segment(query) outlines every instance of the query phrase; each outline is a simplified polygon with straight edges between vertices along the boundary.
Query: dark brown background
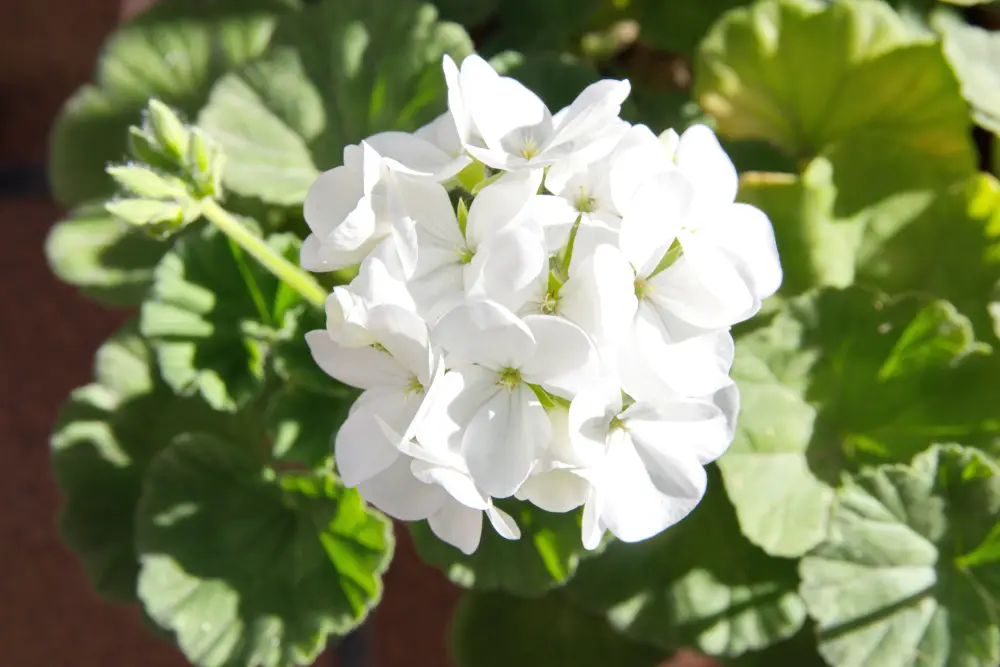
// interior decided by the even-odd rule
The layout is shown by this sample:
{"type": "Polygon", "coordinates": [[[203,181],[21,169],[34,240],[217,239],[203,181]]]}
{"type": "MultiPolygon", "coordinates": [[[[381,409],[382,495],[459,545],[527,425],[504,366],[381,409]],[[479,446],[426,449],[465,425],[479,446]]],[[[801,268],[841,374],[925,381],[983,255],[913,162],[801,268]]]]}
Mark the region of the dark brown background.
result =
{"type": "MultiPolygon", "coordinates": [[[[61,402],[72,388],[90,382],[92,353],[127,315],[102,310],[51,277],[41,253],[45,234],[63,211],[41,196],[0,199],[0,467],[5,481],[0,486],[0,651],[4,657],[0,667],[185,667],[187,663],[170,647],[145,633],[134,610],[109,605],[96,598],[72,554],[60,545],[54,526],[60,501],[49,471],[48,434],[61,402]]],[[[149,2],[139,0],[0,0],[0,167],[42,165],[45,159],[48,130],[60,105],[76,86],[88,80],[101,42],[123,15],[149,2]]],[[[438,572],[418,562],[404,530],[399,531],[396,557],[385,581],[386,594],[374,617],[372,637],[375,667],[443,667],[448,664],[445,642],[448,620],[459,594],[438,572]]],[[[690,656],[673,667],[705,667],[701,661],[690,656]]],[[[318,665],[334,665],[333,655],[321,659],[318,665]]]]}

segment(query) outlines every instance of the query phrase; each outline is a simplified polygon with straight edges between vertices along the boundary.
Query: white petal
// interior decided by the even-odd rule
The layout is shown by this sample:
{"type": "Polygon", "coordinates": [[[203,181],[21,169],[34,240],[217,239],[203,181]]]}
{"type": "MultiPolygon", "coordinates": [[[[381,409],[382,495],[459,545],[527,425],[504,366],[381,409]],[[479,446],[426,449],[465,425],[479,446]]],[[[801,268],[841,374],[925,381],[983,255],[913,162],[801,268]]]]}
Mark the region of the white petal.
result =
{"type": "Polygon", "coordinates": [[[760,301],[756,299],[745,276],[739,272],[732,262],[732,256],[712,244],[710,240],[699,232],[685,236],[683,254],[669,267],[652,279],[650,299],[664,310],[696,327],[707,329],[727,328],[747,318],[759,309],[760,301]]]}
{"type": "Polygon", "coordinates": [[[463,282],[467,296],[474,300],[490,300],[516,312],[533,296],[543,289],[548,276],[548,255],[541,230],[533,225],[523,225],[506,229],[491,235],[480,245],[471,262],[463,270],[463,282]]]}
{"type": "Polygon", "coordinates": [[[424,519],[434,515],[449,501],[448,494],[440,486],[424,483],[414,478],[410,471],[410,462],[408,457],[400,456],[394,463],[379,474],[359,485],[358,491],[365,500],[395,519],[406,521],[412,521],[424,519]]]}
{"type": "Polygon", "coordinates": [[[717,331],[678,342],[671,342],[662,319],[654,306],[647,301],[641,302],[629,334],[619,349],[619,366],[623,390],[637,400],[655,400],[666,391],[673,391],[684,396],[703,396],[711,394],[731,383],[728,373],[732,363],[733,348],[732,339],[727,331],[717,331]]]}
{"type": "Polygon", "coordinates": [[[415,309],[414,301],[403,278],[401,266],[390,264],[388,253],[384,251],[388,242],[384,242],[361,263],[358,274],[350,284],[349,289],[358,296],[368,309],[376,305],[390,304],[411,310],[415,309]]]}
{"type": "Polygon", "coordinates": [[[306,222],[312,232],[323,238],[345,219],[356,207],[364,195],[362,175],[358,169],[341,166],[322,173],[309,188],[303,203],[303,214],[306,222]]]}
{"type": "Polygon", "coordinates": [[[362,395],[337,433],[335,440],[335,458],[338,471],[346,487],[353,487],[375,476],[394,462],[399,456],[399,452],[386,437],[376,418],[382,419],[399,433],[406,431],[417,410],[420,400],[412,400],[403,392],[397,389],[384,387],[369,390],[362,395]]]}
{"type": "Polygon", "coordinates": [[[543,408],[531,389],[521,384],[512,391],[501,390],[476,412],[468,426],[462,441],[462,450],[470,472],[478,487],[490,496],[501,498],[512,496],[528,476],[533,462],[543,450],[550,437],[550,425],[543,408]]]}
{"type": "Polygon", "coordinates": [[[676,170],[661,174],[638,188],[624,211],[620,237],[620,247],[640,277],[648,276],[658,264],[677,235],[689,211],[693,192],[687,181],[676,170]]]}
{"type": "Polygon", "coordinates": [[[466,235],[469,246],[474,249],[488,237],[516,221],[531,199],[538,191],[542,174],[540,170],[534,170],[507,174],[484,188],[477,194],[470,207],[467,220],[466,235]]]}
{"type": "Polygon", "coordinates": [[[626,80],[602,80],[591,84],[581,92],[567,110],[559,116],[559,123],[551,142],[552,146],[572,142],[580,144],[590,141],[618,116],[622,103],[630,92],[630,83],[626,80]]]}
{"type": "Polygon", "coordinates": [[[606,527],[601,520],[601,513],[603,505],[597,488],[591,488],[590,492],[584,506],[581,535],[583,546],[588,550],[594,551],[601,543],[606,527]]]}
{"type": "Polygon", "coordinates": [[[595,349],[585,333],[578,326],[563,318],[549,315],[532,315],[523,319],[536,342],[534,353],[521,365],[522,376],[526,382],[541,385],[548,390],[573,395],[590,386],[601,378],[600,362],[595,349]]]}
{"type": "Polygon", "coordinates": [[[518,496],[526,499],[545,511],[559,513],[567,512],[584,504],[590,491],[590,483],[578,475],[564,469],[557,469],[530,476],[518,491],[518,496]]]}
{"type": "Polygon", "coordinates": [[[428,392],[425,402],[427,413],[417,430],[416,437],[425,451],[413,455],[432,462],[460,469],[465,465],[461,455],[461,444],[465,428],[479,409],[499,391],[496,372],[482,367],[468,364],[458,366],[446,373],[428,392]]]}
{"type": "Polygon", "coordinates": [[[501,509],[491,504],[486,511],[486,515],[490,521],[491,525],[503,539],[513,540],[521,539],[521,532],[514,519],[508,514],[501,509]]]}
{"type": "MultiPolygon", "coordinates": [[[[454,159],[461,157],[462,149],[462,144],[452,112],[444,112],[429,123],[416,130],[414,134],[418,137],[431,143],[454,159]]],[[[463,159],[468,163],[468,158],[463,159]]]]}
{"type": "Polygon", "coordinates": [[[615,536],[625,542],[637,542],[656,535],[685,517],[697,504],[705,492],[706,478],[704,468],[692,457],[642,459],[625,430],[617,429],[611,433],[601,492],[603,503],[601,518],[615,536]]]}
{"type": "Polygon", "coordinates": [[[611,200],[620,214],[625,211],[638,187],[658,174],[675,169],[672,157],[649,128],[644,125],[637,125],[630,128],[617,145],[609,159],[611,163],[609,176],[611,200]]]}
{"type": "Polygon", "coordinates": [[[346,252],[337,251],[331,248],[324,247],[321,240],[314,234],[310,234],[303,242],[300,252],[300,265],[306,270],[316,272],[324,272],[337,270],[358,264],[363,260],[367,252],[367,248],[346,252]]]}
{"type": "Polygon", "coordinates": [[[533,355],[536,347],[534,338],[526,325],[509,310],[498,304],[487,301],[482,301],[460,305],[443,316],[433,330],[432,339],[456,358],[482,365],[495,370],[507,368],[518,368],[533,355]]]}
{"type": "Polygon", "coordinates": [[[434,514],[428,518],[428,524],[434,534],[443,541],[457,548],[467,555],[474,553],[480,542],[482,530],[482,511],[469,508],[456,501],[448,501],[434,514]]]}
{"type": "Polygon", "coordinates": [[[460,71],[450,56],[446,54],[443,58],[443,68],[448,91],[448,102],[449,112],[454,120],[457,134],[462,142],[471,141],[478,133],[466,107],[460,79],[460,71]]]}
{"type": "Polygon", "coordinates": [[[638,305],[634,285],[635,276],[628,261],[618,248],[602,244],[596,248],[591,256],[572,269],[570,278],[561,289],[558,312],[595,338],[599,345],[617,345],[628,331],[638,305]]]}
{"type": "Polygon", "coordinates": [[[368,327],[379,343],[385,347],[396,361],[423,384],[429,382],[432,361],[429,346],[427,324],[416,314],[398,306],[390,305],[382,305],[371,309],[368,314],[368,327]]]}
{"type": "MultiPolygon", "coordinates": [[[[453,157],[428,141],[414,134],[398,131],[388,131],[373,135],[365,139],[380,155],[393,161],[409,173],[439,181],[439,173],[452,162],[453,157]]],[[[455,174],[448,174],[445,179],[455,174]]]]}
{"type": "Polygon", "coordinates": [[[345,347],[335,342],[324,329],[305,333],[305,338],[313,358],[323,371],[332,377],[347,384],[364,389],[382,386],[405,387],[410,373],[388,354],[370,347],[345,347]]]}
{"type": "Polygon", "coordinates": [[[598,465],[605,452],[611,422],[622,410],[622,396],[619,388],[609,385],[596,385],[580,393],[571,402],[568,418],[568,425],[570,436],[577,454],[590,466],[598,465]]]}
{"type": "Polygon", "coordinates": [[[749,279],[749,287],[758,299],[763,299],[775,293],[780,286],[782,279],[782,271],[772,225],[770,221],[762,211],[748,204],[737,203],[730,207],[707,228],[721,248],[729,254],[733,262],[749,279]]]}
{"type": "Polygon", "coordinates": [[[629,407],[621,416],[626,423],[635,445],[646,450],[656,450],[660,448],[680,449],[688,452],[703,465],[715,460],[725,452],[733,438],[726,417],[718,407],[709,401],[687,400],[672,400],[653,403],[638,402],[629,407]]]}
{"type": "Polygon", "coordinates": [[[341,222],[332,228],[322,240],[324,245],[340,252],[346,252],[358,250],[366,244],[370,244],[375,236],[381,236],[382,232],[378,227],[374,208],[375,204],[369,196],[364,196],[353,210],[349,212],[341,222]]]}
{"type": "Polygon", "coordinates": [[[437,484],[444,488],[450,496],[467,507],[479,510],[486,510],[490,505],[490,499],[477,488],[471,478],[466,474],[457,470],[414,459],[411,464],[411,471],[417,479],[424,482],[437,484]]]}
{"type": "Polygon", "coordinates": [[[534,195],[530,200],[524,210],[524,217],[538,224],[544,232],[546,248],[549,253],[554,253],[560,250],[566,243],[571,230],[580,213],[564,198],[552,195],[534,195]]]}
{"type": "Polygon", "coordinates": [[[738,187],[738,175],[730,159],[721,146],[712,130],[704,125],[693,125],[681,135],[677,148],[675,160],[678,167],[692,182],[700,198],[710,199],[717,202],[730,203],[735,200],[738,187]]]}

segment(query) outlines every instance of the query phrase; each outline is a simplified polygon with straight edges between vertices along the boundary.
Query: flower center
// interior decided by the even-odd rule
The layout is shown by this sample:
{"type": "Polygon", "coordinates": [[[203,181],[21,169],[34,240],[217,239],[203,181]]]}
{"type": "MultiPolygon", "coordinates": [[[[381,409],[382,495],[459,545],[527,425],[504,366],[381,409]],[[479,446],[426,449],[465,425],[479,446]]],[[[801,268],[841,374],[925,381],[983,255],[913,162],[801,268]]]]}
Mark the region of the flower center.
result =
{"type": "Polygon", "coordinates": [[[475,254],[473,250],[467,247],[463,246],[456,249],[458,256],[460,264],[469,264],[472,260],[475,254]]]}
{"type": "Polygon", "coordinates": [[[587,194],[583,187],[580,187],[578,196],[575,201],[575,207],[578,212],[583,213],[593,212],[596,207],[596,202],[595,198],[587,194]]]}
{"type": "Polygon", "coordinates": [[[519,152],[522,157],[529,160],[541,153],[537,142],[533,136],[528,135],[522,138],[522,146],[519,152]]]}
{"type": "Polygon", "coordinates": [[[637,278],[634,282],[635,295],[640,301],[643,300],[649,296],[653,290],[653,285],[643,278],[637,278]]]}
{"type": "Polygon", "coordinates": [[[614,416],[611,420],[609,428],[612,431],[617,430],[621,430],[625,431],[627,428],[625,421],[618,416],[614,416]]]}
{"type": "Polygon", "coordinates": [[[540,304],[540,313],[549,315],[556,314],[558,310],[559,300],[559,295],[550,290],[545,293],[540,304]]]}
{"type": "Polygon", "coordinates": [[[407,386],[403,392],[408,395],[413,394],[424,394],[424,388],[422,384],[416,376],[413,376],[409,378],[407,386]]]}
{"type": "Polygon", "coordinates": [[[369,346],[376,350],[387,354],[391,354],[381,343],[375,342],[369,346]]]}
{"type": "Polygon", "coordinates": [[[498,373],[497,386],[502,388],[510,392],[514,390],[522,381],[520,370],[508,367],[503,369],[498,373]]]}

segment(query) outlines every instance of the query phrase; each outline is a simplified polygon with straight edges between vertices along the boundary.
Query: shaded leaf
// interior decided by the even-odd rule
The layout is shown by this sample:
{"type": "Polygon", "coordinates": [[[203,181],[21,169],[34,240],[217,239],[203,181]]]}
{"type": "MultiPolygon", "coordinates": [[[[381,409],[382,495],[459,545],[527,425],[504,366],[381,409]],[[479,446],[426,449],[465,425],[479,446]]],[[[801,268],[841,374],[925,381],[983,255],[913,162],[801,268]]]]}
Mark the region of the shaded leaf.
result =
{"type": "Polygon", "coordinates": [[[301,201],[318,172],[341,164],[343,147],[382,130],[413,130],[445,110],[446,87],[441,69],[441,57],[447,53],[459,60],[473,48],[461,26],[437,21],[435,8],[406,0],[344,0],[318,4],[281,19],[267,55],[218,81],[198,122],[221,143],[229,159],[224,179],[231,190],[281,205],[301,201]]]}
{"type": "Polygon", "coordinates": [[[137,513],[136,543],[142,558],[138,593],[150,618],[173,633],[186,658],[200,667],[248,665],[270,667],[310,664],[318,656],[330,634],[343,635],[362,621],[381,597],[381,577],[391,558],[393,543],[389,521],[366,508],[359,496],[328,477],[281,477],[260,468],[259,461],[243,443],[232,444],[206,436],[181,438],[160,453],[150,466],[137,513]]]}
{"type": "Polygon", "coordinates": [[[986,537],[1000,518],[1000,471],[994,462],[975,450],[953,446],[940,446],[918,455],[911,465],[882,466],[853,476],[841,491],[829,539],[801,562],[802,593],[811,615],[817,620],[821,653],[830,665],[884,664],[907,665],[991,665],[1000,660],[1000,634],[996,622],[1000,592],[1000,567],[995,561],[978,567],[959,567],[955,560],[986,537]]]}
{"type": "Polygon", "coordinates": [[[507,540],[501,537],[487,523],[483,528],[481,543],[471,557],[436,537],[425,521],[409,524],[418,554],[427,562],[443,570],[451,581],[462,587],[483,590],[502,590],[525,596],[538,596],[548,589],[563,584],[573,576],[581,559],[587,554],[581,543],[580,511],[561,514],[546,512],[525,502],[510,500],[497,501],[497,506],[511,514],[520,527],[522,535],[519,540],[507,540]]]}
{"type": "MultiPolygon", "coordinates": [[[[213,226],[208,225],[184,235],[157,267],[151,296],[143,305],[139,324],[143,334],[151,339],[165,380],[175,391],[184,395],[200,394],[216,409],[233,410],[255,397],[261,388],[267,347],[279,323],[276,312],[281,291],[277,279],[252,259],[244,257],[241,250],[213,226]]],[[[280,252],[298,241],[289,236],[273,236],[268,242],[280,252]]]]}
{"type": "Polygon", "coordinates": [[[909,298],[890,300],[855,286],[849,289],[812,292],[787,303],[770,321],[739,339],[733,373],[741,392],[742,410],[733,446],[718,462],[730,497],[734,503],[743,534],[770,554],[789,557],[802,555],[824,537],[834,489],[842,472],[872,462],[907,460],[930,441],[944,437],[990,447],[1000,436],[1000,422],[990,401],[980,392],[986,375],[995,372],[998,360],[975,341],[968,321],[946,302],[909,298]]]}
{"type": "Polygon", "coordinates": [[[654,667],[666,657],[654,648],[633,642],[617,634],[601,619],[586,613],[553,594],[539,599],[522,599],[498,592],[466,593],[458,608],[452,630],[451,644],[457,667],[547,667],[553,665],[575,665],[581,667],[654,667]]]}
{"type": "Polygon", "coordinates": [[[803,625],[806,610],[797,593],[798,579],[793,561],[770,557],[744,539],[718,474],[711,476],[707,495],[689,516],[676,526],[647,541],[631,544],[613,541],[600,556],[584,561],[566,591],[588,608],[605,615],[612,626],[635,639],[660,646],[667,651],[694,646],[708,655],[732,657],[763,649],[795,634],[803,625]]]}
{"type": "Polygon", "coordinates": [[[264,437],[262,427],[252,413],[224,414],[213,411],[200,398],[174,396],[161,379],[145,342],[139,337],[133,324],[124,326],[98,350],[95,362],[95,383],[74,390],[62,408],[51,439],[53,469],[65,503],[60,514],[60,533],[70,548],[78,554],[100,596],[127,603],[136,600],[136,579],[139,567],[134,544],[134,516],[145,471],[151,459],[177,435],[186,432],[205,432],[229,435],[251,442],[264,437]]]}
{"type": "Polygon", "coordinates": [[[279,0],[172,0],[160,3],[118,29],[105,43],[92,83],[78,89],[63,108],[55,122],[50,145],[49,177],[56,200],[68,207],[113,194],[115,185],[103,170],[108,162],[120,162],[125,158],[128,126],[139,123],[141,111],[153,96],[191,116],[204,104],[211,83],[223,72],[263,52],[274,26],[274,15],[287,9],[292,3],[279,0]]]}
{"type": "Polygon", "coordinates": [[[168,248],[167,244],[149,236],[146,232],[114,218],[101,205],[80,207],[67,218],[55,224],[46,238],[45,247],[46,258],[52,271],[62,280],[77,287],[88,297],[108,306],[125,307],[138,305],[144,297],[152,282],[154,268],[168,248]]]}

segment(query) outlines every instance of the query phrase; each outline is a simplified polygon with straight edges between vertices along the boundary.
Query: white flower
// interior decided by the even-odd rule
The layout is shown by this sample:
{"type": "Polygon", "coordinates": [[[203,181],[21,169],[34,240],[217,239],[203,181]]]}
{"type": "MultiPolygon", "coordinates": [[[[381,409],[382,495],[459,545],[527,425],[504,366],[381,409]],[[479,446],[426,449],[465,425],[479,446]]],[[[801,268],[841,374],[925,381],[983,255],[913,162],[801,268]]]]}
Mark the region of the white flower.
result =
{"type": "Polygon", "coordinates": [[[554,117],[544,103],[532,92],[514,79],[498,75],[487,62],[473,54],[464,59],[460,71],[449,56],[444,57],[444,69],[449,91],[448,95],[449,109],[455,119],[458,134],[470,155],[492,168],[507,170],[544,167],[562,160],[581,160],[592,159],[607,151],[609,126],[616,120],[622,103],[630,91],[629,81],[603,80],[588,86],[571,105],[554,117]]]}
{"type": "MultiPolygon", "coordinates": [[[[629,200],[628,206],[641,209],[643,230],[657,228],[683,251],[650,288],[659,304],[681,323],[671,332],[675,339],[697,334],[699,330],[726,328],[759,312],[762,299],[774,293],[780,285],[782,274],[771,224],[764,213],[752,206],[735,202],[738,185],[737,172],[709,128],[697,124],[684,132],[676,143],[676,153],[650,133],[614,164],[613,189],[618,200],[629,200]],[[681,174],[686,182],[683,195],[675,187],[673,195],[686,200],[682,210],[675,206],[669,209],[670,215],[656,214],[656,207],[671,195],[661,191],[659,198],[648,194],[649,185],[671,173],[681,174]],[[647,189],[646,206],[637,208],[631,198],[647,189]],[[639,171],[642,164],[648,170],[645,179],[639,171]]],[[[662,247],[657,246],[655,261],[662,257],[662,247]]]]}
{"type": "Polygon", "coordinates": [[[553,414],[553,425],[558,421],[567,432],[552,439],[549,452],[518,494],[548,511],[566,511],[583,504],[583,543],[589,550],[597,547],[605,530],[609,530],[620,540],[631,543],[656,535],[685,517],[703,497],[706,481],[704,466],[725,452],[732,438],[732,425],[738,405],[735,389],[723,391],[715,400],[668,399],[655,402],[637,402],[625,408],[620,393],[599,388],[578,394],[566,415],[553,414]]]}
{"type": "Polygon", "coordinates": [[[528,476],[533,463],[549,441],[550,429],[545,410],[531,384],[559,395],[574,395],[594,381],[597,374],[592,364],[593,350],[588,338],[579,328],[563,319],[539,315],[520,319],[499,304],[483,301],[459,306],[443,316],[432,332],[435,342],[449,352],[447,362],[451,370],[444,376],[440,408],[432,411],[418,435],[419,442],[444,450],[448,448],[461,454],[476,484],[491,496],[501,498],[511,496],[528,476]]]}

